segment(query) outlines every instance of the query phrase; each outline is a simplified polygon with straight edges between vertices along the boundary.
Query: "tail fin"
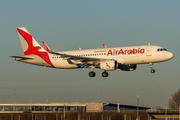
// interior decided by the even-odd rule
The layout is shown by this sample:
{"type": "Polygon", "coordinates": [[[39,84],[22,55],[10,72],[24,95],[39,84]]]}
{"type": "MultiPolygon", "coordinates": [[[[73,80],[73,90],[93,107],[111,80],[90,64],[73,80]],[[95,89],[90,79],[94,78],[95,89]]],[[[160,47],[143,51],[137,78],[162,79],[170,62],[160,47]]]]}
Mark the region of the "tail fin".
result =
{"type": "Polygon", "coordinates": [[[24,54],[24,55],[35,54],[43,52],[47,52],[45,49],[40,46],[40,45],[33,37],[26,29],[27,28],[21,27],[16,29],[18,30],[18,32],[22,47],[24,54]]]}

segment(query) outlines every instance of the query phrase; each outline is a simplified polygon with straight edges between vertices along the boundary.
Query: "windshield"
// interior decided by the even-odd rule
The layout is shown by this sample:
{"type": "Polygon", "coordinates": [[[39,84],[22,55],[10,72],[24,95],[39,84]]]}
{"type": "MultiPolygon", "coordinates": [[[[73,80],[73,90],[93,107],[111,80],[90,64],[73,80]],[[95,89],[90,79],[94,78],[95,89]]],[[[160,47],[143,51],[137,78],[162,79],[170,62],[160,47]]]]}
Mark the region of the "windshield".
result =
{"type": "Polygon", "coordinates": [[[157,51],[167,51],[167,49],[165,48],[161,48],[157,49],[157,51]]]}

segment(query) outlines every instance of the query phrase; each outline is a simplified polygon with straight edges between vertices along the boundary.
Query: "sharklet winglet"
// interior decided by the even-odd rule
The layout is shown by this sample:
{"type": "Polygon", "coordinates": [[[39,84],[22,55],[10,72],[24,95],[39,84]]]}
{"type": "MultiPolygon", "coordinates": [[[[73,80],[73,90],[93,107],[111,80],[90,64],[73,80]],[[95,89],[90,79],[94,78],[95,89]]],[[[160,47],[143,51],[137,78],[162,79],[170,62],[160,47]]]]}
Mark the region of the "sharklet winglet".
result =
{"type": "Polygon", "coordinates": [[[43,40],[42,42],[43,44],[46,50],[46,51],[50,52],[51,50],[43,40]]]}
{"type": "Polygon", "coordinates": [[[104,48],[108,48],[107,47],[104,43],[103,46],[104,48]]]}

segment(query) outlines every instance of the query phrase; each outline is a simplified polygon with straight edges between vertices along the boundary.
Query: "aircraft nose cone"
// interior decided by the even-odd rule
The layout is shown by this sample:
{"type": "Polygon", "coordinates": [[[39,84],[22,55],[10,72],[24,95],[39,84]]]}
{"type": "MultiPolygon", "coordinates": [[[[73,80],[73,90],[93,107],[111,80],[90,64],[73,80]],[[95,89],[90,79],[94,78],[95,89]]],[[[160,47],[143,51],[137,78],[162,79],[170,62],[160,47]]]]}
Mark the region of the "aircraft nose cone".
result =
{"type": "Polygon", "coordinates": [[[172,59],[174,57],[173,53],[169,52],[168,57],[170,59],[172,59]]]}

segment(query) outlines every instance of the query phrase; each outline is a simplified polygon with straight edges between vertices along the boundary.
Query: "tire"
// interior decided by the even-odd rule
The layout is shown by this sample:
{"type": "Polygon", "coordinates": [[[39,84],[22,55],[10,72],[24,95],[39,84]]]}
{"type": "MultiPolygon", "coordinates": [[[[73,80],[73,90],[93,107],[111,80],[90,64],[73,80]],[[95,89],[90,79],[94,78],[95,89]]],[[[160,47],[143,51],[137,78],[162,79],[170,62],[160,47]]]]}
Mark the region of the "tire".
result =
{"type": "Polygon", "coordinates": [[[95,72],[89,72],[89,76],[91,77],[95,77],[96,73],[95,75],[95,72]]]}
{"type": "Polygon", "coordinates": [[[155,70],[153,69],[151,69],[151,73],[155,73],[155,70]]]}
{"type": "Polygon", "coordinates": [[[108,77],[108,73],[107,72],[103,72],[102,75],[102,77],[108,77]]]}

